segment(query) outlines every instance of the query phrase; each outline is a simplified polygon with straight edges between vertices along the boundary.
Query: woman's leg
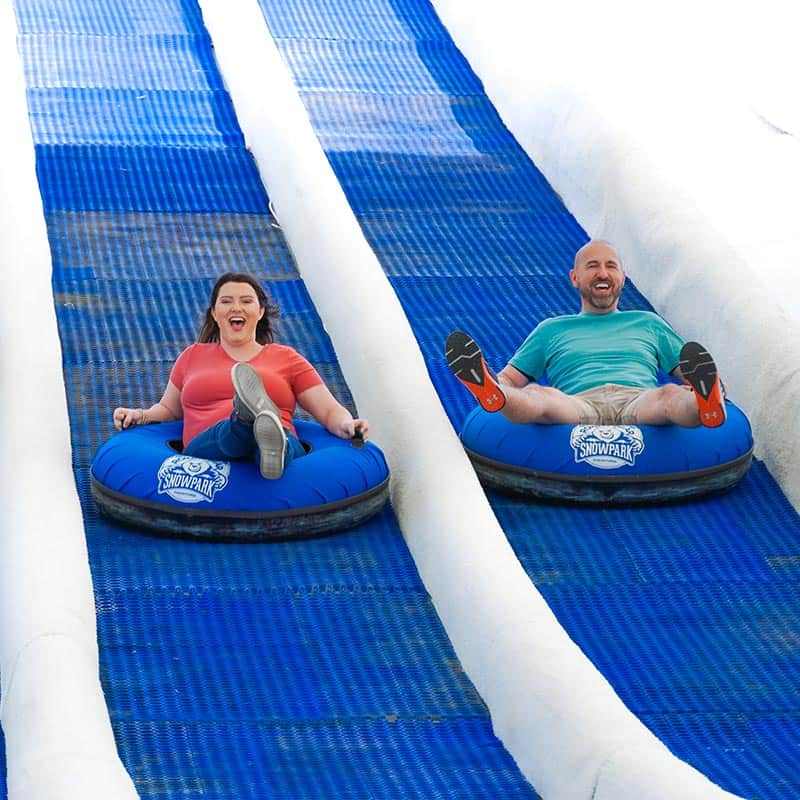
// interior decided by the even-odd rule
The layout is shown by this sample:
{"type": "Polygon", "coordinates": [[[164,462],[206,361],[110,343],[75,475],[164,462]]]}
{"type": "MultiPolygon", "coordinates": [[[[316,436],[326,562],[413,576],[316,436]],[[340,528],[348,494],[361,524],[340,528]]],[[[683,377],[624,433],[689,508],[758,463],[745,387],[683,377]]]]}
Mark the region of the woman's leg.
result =
{"type": "Polygon", "coordinates": [[[257,448],[252,423],[243,422],[233,413],[230,418],[222,420],[199,434],[190,441],[184,449],[184,454],[200,458],[212,459],[235,460],[249,457],[257,448]]]}
{"type": "MultiPolygon", "coordinates": [[[[252,456],[260,463],[260,455],[252,428],[252,424],[243,422],[234,414],[229,419],[223,420],[199,434],[184,448],[184,454],[200,458],[231,460],[243,459],[252,456]]],[[[306,451],[299,439],[289,431],[285,430],[286,442],[284,458],[284,469],[294,459],[306,455],[306,451]]]]}
{"type": "Polygon", "coordinates": [[[284,469],[292,461],[295,459],[306,455],[306,450],[298,438],[288,430],[286,430],[286,450],[284,464],[284,469]]]}

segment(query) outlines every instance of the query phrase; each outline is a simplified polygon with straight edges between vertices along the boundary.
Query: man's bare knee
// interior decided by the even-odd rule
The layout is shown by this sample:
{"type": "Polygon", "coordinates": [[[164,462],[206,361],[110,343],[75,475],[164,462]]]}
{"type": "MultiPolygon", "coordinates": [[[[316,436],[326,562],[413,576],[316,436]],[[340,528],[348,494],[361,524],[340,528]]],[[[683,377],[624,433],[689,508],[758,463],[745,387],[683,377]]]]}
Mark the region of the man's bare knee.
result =
{"type": "Polygon", "coordinates": [[[557,390],[532,384],[522,388],[507,392],[507,401],[501,413],[513,422],[522,423],[555,424],[576,424],[579,420],[579,413],[576,405],[570,397],[557,390]]]}
{"type": "Polygon", "coordinates": [[[658,408],[657,416],[663,418],[663,422],[655,424],[675,424],[685,427],[695,427],[700,424],[699,415],[693,393],[686,387],[672,383],[668,383],[653,391],[653,399],[658,408]]]}

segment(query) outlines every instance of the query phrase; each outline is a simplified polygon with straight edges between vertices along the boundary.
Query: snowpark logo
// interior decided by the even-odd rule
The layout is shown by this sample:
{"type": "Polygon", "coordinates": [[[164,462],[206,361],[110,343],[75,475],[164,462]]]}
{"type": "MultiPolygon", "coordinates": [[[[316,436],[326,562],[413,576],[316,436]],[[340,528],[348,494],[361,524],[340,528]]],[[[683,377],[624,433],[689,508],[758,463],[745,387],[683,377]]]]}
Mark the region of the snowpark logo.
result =
{"type": "Polygon", "coordinates": [[[181,455],[174,455],[166,459],[161,465],[158,471],[158,493],[167,495],[178,502],[189,503],[212,502],[216,493],[226,487],[230,472],[230,464],[223,461],[213,461],[181,455]]]}
{"type": "Polygon", "coordinates": [[[604,426],[578,425],[573,428],[570,438],[570,443],[573,449],[576,463],[585,462],[599,469],[617,469],[624,466],[634,466],[636,457],[644,451],[644,442],[641,430],[635,426],[626,426],[608,425],[604,426]]]}

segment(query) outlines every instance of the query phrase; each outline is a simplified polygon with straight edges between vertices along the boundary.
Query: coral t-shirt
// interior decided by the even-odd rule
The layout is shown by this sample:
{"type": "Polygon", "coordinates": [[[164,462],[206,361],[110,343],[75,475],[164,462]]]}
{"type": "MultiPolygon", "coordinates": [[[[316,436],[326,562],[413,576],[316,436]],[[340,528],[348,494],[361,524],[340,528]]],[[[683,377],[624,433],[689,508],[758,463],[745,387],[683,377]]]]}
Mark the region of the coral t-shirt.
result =
{"type": "MultiPolygon", "coordinates": [[[[195,343],[186,348],[177,359],[172,369],[170,380],[181,392],[181,401],[183,412],[183,440],[185,446],[196,436],[232,413],[233,387],[230,372],[235,360],[228,355],[219,343],[195,343]]],[[[281,411],[281,422],[291,433],[296,433],[292,419],[296,406],[297,395],[323,382],[316,369],[302,356],[289,346],[270,343],[248,362],[261,376],[268,394],[281,411]]]]}

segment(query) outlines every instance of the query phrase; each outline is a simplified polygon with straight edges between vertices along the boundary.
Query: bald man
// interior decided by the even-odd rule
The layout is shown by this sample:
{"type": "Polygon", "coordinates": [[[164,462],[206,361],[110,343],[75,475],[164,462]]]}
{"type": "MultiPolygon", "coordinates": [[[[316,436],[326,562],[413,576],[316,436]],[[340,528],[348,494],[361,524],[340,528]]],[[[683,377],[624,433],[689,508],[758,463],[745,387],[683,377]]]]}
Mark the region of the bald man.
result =
{"type": "Polygon", "coordinates": [[[500,412],[514,422],[549,424],[633,424],[717,427],[725,421],[725,410],[721,385],[712,356],[696,342],[685,343],[659,315],[648,311],[619,311],[618,302],[626,280],[622,264],[614,245],[595,239],[578,250],[568,277],[580,296],[580,313],[546,319],[535,328],[495,379],[486,365],[479,347],[466,333],[457,330],[448,337],[445,352],[450,369],[487,411],[500,412]],[[676,377],[681,383],[659,384],[659,370],[676,377]],[[546,376],[548,386],[537,382],[546,376]]]}

